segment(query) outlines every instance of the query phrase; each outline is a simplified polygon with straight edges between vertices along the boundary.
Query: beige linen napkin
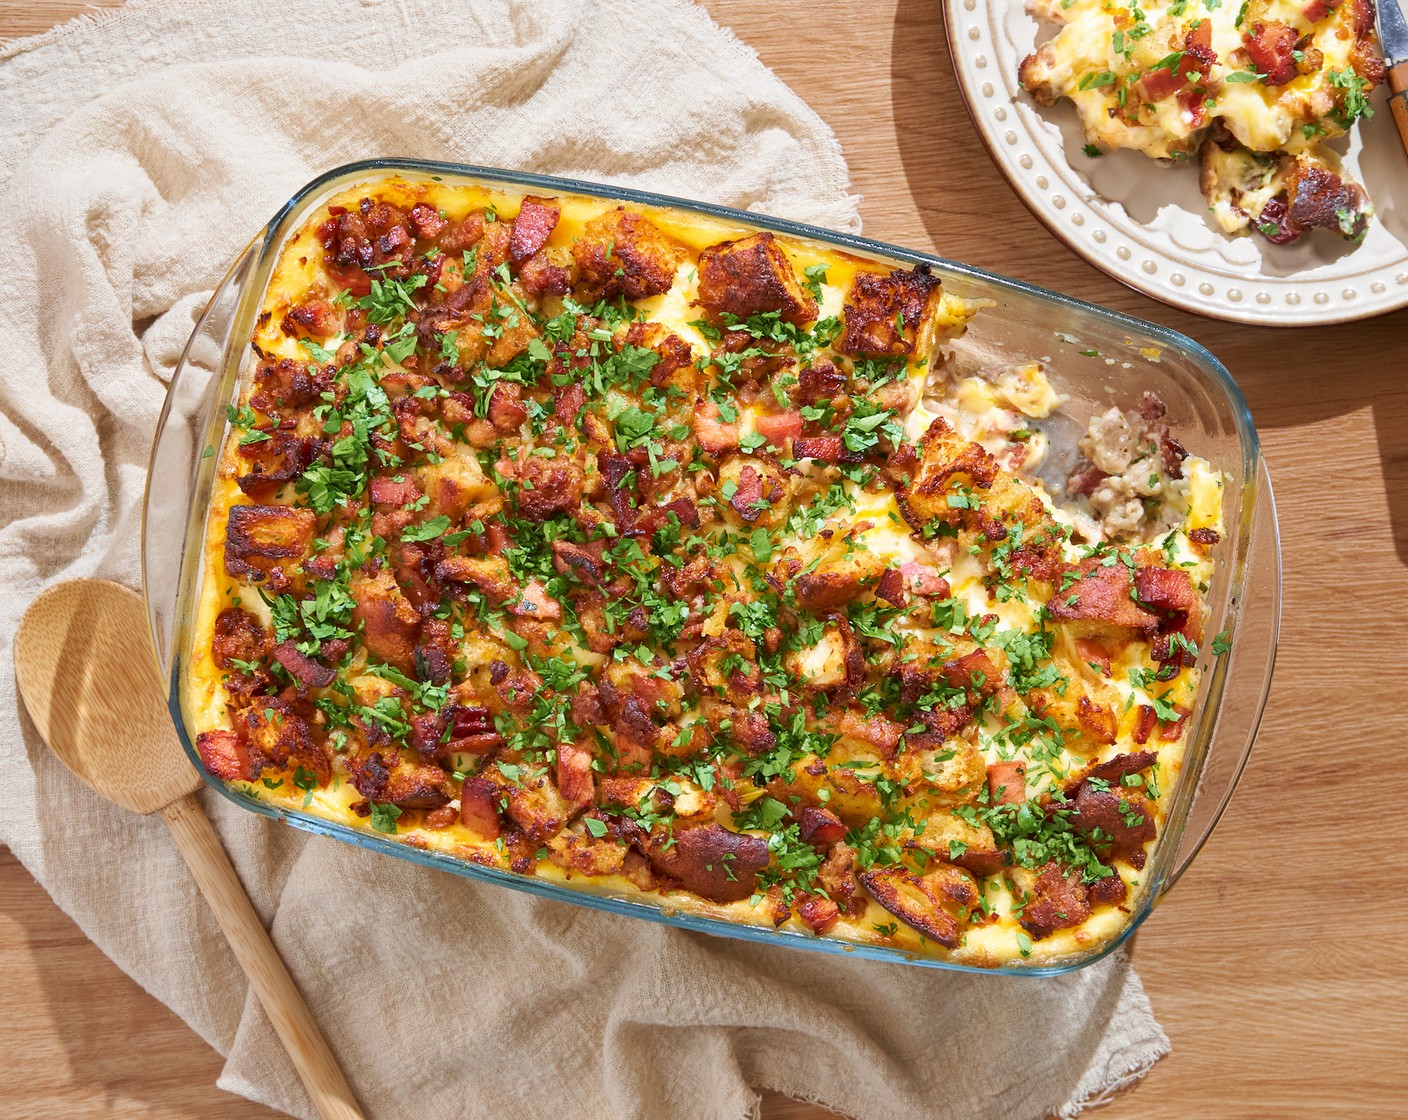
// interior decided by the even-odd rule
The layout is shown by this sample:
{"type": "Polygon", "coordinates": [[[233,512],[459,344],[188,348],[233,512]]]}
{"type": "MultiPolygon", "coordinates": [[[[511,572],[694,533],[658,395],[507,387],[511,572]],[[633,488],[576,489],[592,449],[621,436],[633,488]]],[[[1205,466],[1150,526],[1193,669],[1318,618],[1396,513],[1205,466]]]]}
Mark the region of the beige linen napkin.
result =
{"type": "MultiPolygon", "coordinates": [[[[860,224],[833,134],[743,46],[683,0],[546,4],[441,0],[207,3],[132,4],[115,16],[0,49],[0,713],[16,709],[10,645],[19,614],[45,583],[82,574],[138,582],[138,508],[149,441],[169,373],[203,301],[243,243],[302,182],[341,162],[377,155],[417,155],[623,182],[854,230],[860,224]]],[[[1034,1118],[1058,1109],[1065,1116],[1144,1072],[1168,1048],[1135,976],[1121,957],[1056,981],[965,976],[749,945],[591,912],[425,870],[273,824],[207,795],[219,833],[371,1118],[671,1117],[734,1120],[757,1115],[759,1086],[822,1102],[856,1117],[1034,1118]]],[[[312,1108],[160,822],[131,817],[101,802],[52,760],[23,716],[0,726],[0,837],[110,957],[229,1058],[220,1085],[305,1118],[312,1108]]]]}

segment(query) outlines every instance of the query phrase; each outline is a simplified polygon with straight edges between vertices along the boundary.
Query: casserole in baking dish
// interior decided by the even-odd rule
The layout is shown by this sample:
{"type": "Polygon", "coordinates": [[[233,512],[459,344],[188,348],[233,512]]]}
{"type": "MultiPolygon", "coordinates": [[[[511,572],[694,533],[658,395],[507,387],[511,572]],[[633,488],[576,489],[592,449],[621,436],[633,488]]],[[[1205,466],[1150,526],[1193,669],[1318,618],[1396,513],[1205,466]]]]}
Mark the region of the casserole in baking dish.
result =
{"type": "Polygon", "coordinates": [[[241,291],[219,371],[226,409],[189,526],[172,703],[203,767],[238,799],[442,864],[685,924],[959,966],[1047,970],[1092,960],[1134,926],[1168,878],[1223,684],[1250,539],[1256,444],[1234,409],[1225,445],[1208,439],[1164,367],[1187,362],[1186,339],[1111,325],[1065,304],[1025,340],[1003,328],[1011,306],[950,266],[740,215],[589,194],[576,183],[510,184],[433,168],[371,168],[311,191],[269,231],[259,278],[241,291]],[[1061,382],[1072,357],[1123,387],[1098,403],[1061,382]]]}

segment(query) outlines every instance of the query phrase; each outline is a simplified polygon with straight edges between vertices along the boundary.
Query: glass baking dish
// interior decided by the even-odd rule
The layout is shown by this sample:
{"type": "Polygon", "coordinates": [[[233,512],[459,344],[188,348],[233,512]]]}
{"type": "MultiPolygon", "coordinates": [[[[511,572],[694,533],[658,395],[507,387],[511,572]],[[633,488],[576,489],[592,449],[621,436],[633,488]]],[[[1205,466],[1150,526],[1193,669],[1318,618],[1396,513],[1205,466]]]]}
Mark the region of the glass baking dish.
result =
{"type": "Polygon", "coordinates": [[[1122,945],[1184,872],[1227,805],[1253,744],[1273,671],[1280,612],[1279,542],[1270,480],[1246,402],[1224,366],[1197,342],[1168,329],[941,258],[774,218],[626,189],[503,170],[409,160],[373,160],[335,168],[298,191],[235,261],[200,318],[171,380],[151,456],[143,513],[143,581],[159,668],[170,685],[169,709],[188,756],[214,789],[244,807],[307,830],[433,868],[563,901],[718,935],[962,971],[1055,975],[1090,964],[1122,945]],[[229,789],[200,765],[183,700],[207,511],[229,405],[235,403],[251,357],[247,341],[283,242],[332,194],[394,174],[550,194],[573,194],[691,212],[741,227],[813,240],[865,258],[930,266],[950,292],[986,305],[953,349],[959,367],[1040,359],[1068,403],[1043,425],[1053,449],[1041,472],[1054,479],[1068,473],[1087,420],[1095,409],[1136,406],[1144,390],[1160,394],[1171,428],[1190,451],[1225,473],[1224,518],[1227,531],[1209,596],[1207,633],[1229,632],[1232,653],[1217,659],[1204,654],[1198,700],[1187,731],[1184,761],[1162,834],[1150,858],[1121,935],[1053,965],[984,968],[915,954],[685,914],[589,887],[568,887],[418,849],[302,812],[274,807],[229,789]]]}

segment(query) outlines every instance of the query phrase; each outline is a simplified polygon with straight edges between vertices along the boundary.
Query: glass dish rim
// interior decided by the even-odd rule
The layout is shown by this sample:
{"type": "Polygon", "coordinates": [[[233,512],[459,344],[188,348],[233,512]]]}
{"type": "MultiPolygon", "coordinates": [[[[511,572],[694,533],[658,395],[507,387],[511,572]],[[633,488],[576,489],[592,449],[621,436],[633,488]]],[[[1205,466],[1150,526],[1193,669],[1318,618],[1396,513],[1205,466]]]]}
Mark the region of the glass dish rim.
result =
{"type": "MultiPolygon", "coordinates": [[[[214,304],[238,271],[247,272],[236,302],[241,310],[255,287],[262,291],[270,255],[282,245],[288,224],[310,198],[346,181],[402,172],[433,177],[444,175],[517,188],[537,188],[653,207],[674,208],[896,261],[931,265],[955,275],[1016,292],[1096,318],[1182,353],[1220,390],[1229,407],[1242,459],[1241,515],[1250,519],[1263,499],[1273,501],[1259,438],[1243,394],[1221,361],[1197,341],[1173,329],[985,269],[849,233],[711,203],[591,181],[441,161],[382,157],[343,164],[319,175],[300,188],[238,254],[193,327],[194,342],[214,304]]],[[[590,885],[572,886],[475,864],[447,854],[420,849],[315,816],[274,806],[232,790],[205,771],[186,731],[180,688],[180,651],[173,654],[167,705],[184,749],[206,783],[243,808],[318,835],[324,835],[425,866],[558,901],[731,938],[967,973],[1050,977],[1088,967],[1119,949],[1132,937],[1177,878],[1176,858],[1221,708],[1228,662],[1217,660],[1207,698],[1213,715],[1193,780],[1168,815],[1179,813],[1179,833],[1123,930],[1094,952],[1050,965],[1009,964],[993,968],[924,956],[899,949],[861,945],[677,911],[668,906],[599,894],[590,885]]],[[[1276,617],[1273,628],[1273,651],[1239,766],[1203,835],[1181,865],[1186,868],[1213,830],[1232,793],[1254,743],[1269,691],[1280,612],[1280,540],[1272,505],[1271,526],[1277,560],[1276,617]]],[[[1228,616],[1236,620],[1247,572],[1246,554],[1230,575],[1228,616]]],[[[174,390],[189,353],[189,344],[178,365],[157,426],[153,457],[167,421],[174,390]]],[[[146,589],[148,495],[144,494],[142,521],[144,593],[146,589]]],[[[222,364],[230,367],[228,346],[222,364]]]]}

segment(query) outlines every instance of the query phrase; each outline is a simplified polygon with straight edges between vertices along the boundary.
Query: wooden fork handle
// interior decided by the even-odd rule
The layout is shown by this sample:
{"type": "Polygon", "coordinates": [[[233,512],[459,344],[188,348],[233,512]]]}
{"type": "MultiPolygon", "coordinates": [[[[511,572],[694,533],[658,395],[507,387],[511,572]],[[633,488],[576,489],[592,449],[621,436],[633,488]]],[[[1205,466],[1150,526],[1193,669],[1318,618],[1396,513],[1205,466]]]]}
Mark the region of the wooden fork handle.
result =
{"type": "Polygon", "coordinates": [[[1387,72],[1390,91],[1389,105],[1406,154],[1408,154],[1408,61],[1401,61],[1387,72]]]}
{"type": "Polygon", "coordinates": [[[362,1120],[361,1112],[335,1058],[241,884],[214,829],[193,794],[162,808],[162,815],[248,979],[324,1120],[362,1120]]]}

